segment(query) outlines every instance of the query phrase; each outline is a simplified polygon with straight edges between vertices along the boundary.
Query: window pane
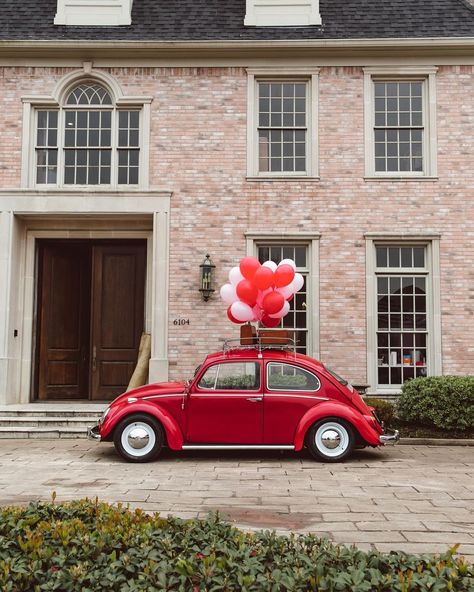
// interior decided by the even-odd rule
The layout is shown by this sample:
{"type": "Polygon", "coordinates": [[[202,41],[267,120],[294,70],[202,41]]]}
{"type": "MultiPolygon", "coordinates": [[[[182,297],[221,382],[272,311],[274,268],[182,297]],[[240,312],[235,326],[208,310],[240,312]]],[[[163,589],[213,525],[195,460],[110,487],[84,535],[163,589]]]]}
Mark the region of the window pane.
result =
{"type": "Polygon", "coordinates": [[[219,365],[218,374],[216,382],[215,390],[255,390],[259,389],[260,383],[260,367],[258,363],[250,362],[233,362],[219,365]]]}
{"type": "Polygon", "coordinates": [[[267,385],[269,390],[290,391],[317,391],[320,387],[320,381],[314,374],[301,368],[287,364],[281,363],[271,363],[267,365],[267,385]]]}

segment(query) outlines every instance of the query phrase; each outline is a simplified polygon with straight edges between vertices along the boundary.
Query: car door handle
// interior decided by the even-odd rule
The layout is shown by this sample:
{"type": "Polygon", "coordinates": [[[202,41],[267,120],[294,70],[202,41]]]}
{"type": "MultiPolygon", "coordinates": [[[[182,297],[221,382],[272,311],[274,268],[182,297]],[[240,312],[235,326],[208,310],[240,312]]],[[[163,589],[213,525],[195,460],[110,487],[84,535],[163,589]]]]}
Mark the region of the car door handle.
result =
{"type": "Polygon", "coordinates": [[[251,397],[246,399],[246,400],[252,402],[260,402],[264,399],[261,397],[251,397]]]}

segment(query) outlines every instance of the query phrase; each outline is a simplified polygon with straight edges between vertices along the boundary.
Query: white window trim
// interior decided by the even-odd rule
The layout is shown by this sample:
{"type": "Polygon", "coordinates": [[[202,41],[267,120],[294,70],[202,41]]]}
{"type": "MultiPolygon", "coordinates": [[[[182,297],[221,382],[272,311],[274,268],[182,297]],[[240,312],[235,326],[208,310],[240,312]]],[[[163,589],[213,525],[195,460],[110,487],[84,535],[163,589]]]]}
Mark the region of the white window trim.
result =
{"type": "MultiPolygon", "coordinates": [[[[21,188],[26,189],[48,190],[55,189],[62,189],[76,191],[96,191],[111,190],[141,191],[149,189],[149,164],[151,107],[152,97],[140,96],[124,96],[115,79],[106,73],[92,70],[90,63],[84,63],[84,69],[70,73],[61,79],[50,96],[23,96],[22,166],[21,171],[21,188]],[[63,116],[66,97],[72,88],[83,81],[91,81],[105,86],[113,98],[113,104],[114,114],[121,109],[135,109],[140,111],[139,180],[138,185],[119,185],[116,181],[116,174],[117,168],[114,164],[116,156],[112,155],[111,181],[110,185],[63,185],[63,179],[64,175],[63,166],[62,144],[59,140],[59,135],[64,133],[63,116]],[[53,184],[36,184],[36,161],[35,157],[37,112],[42,109],[59,110],[58,125],[58,182],[53,184]]],[[[112,134],[117,133],[117,129],[112,129],[112,134]]]]}
{"type": "Polygon", "coordinates": [[[320,243],[320,233],[316,232],[310,232],[292,233],[288,232],[268,234],[268,232],[260,232],[252,230],[245,233],[246,241],[246,254],[250,256],[257,256],[257,248],[260,243],[272,243],[276,244],[289,243],[293,244],[297,243],[308,246],[309,271],[308,276],[307,294],[311,296],[311,300],[308,315],[308,330],[307,355],[320,360],[320,243]]]}
{"type": "Polygon", "coordinates": [[[366,307],[367,329],[367,381],[370,386],[368,393],[380,395],[395,395],[400,393],[400,387],[377,387],[377,345],[376,341],[377,321],[376,270],[376,246],[380,244],[384,246],[403,246],[404,244],[412,246],[425,246],[427,257],[427,284],[429,288],[427,296],[428,323],[427,358],[427,376],[441,375],[442,371],[441,316],[440,277],[440,234],[422,234],[372,233],[366,233],[366,307]]]}
{"type": "Polygon", "coordinates": [[[254,181],[279,180],[299,180],[303,179],[318,180],[319,176],[318,164],[319,160],[318,156],[319,144],[318,139],[319,127],[318,123],[319,83],[319,68],[291,67],[267,67],[255,69],[247,69],[248,79],[247,114],[247,180],[254,181]],[[309,108],[307,114],[308,121],[307,132],[307,171],[303,174],[299,172],[283,172],[279,173],[273,172],[259,172],[258,165],[258,128],[257,124],[259,111],[257,103],[258,99],[257,84],[263,80],[283,82],[284,81],[304,81],[308,83],[308,89],[307,104],[309,108]]]}
{"type": "Polygon", "coordinates": [[[382,67],[374,66],[363,68],[364,74],[364,126],[365,148],[365,180],[437,180],[437,126],[436,103],[436,75],[438,68],[426,66],[392,66],[382,67]],[[401,81],[418,79],[424,83],[424,102],[423,106],[424,118],[424,169],[422,173],[414,172],[375,172],[374,141],[374,81],[381,80],[388,80],[401,81]]]}

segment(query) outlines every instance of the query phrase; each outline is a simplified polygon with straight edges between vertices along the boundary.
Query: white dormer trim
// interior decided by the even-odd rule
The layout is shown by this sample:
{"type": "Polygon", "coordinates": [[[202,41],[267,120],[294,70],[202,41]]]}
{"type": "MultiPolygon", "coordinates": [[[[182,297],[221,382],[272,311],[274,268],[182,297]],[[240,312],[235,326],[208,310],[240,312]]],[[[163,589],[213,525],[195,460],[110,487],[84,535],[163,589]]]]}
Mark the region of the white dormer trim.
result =
{"type": "Polygon", "coordinates": [[[298,26],[321,25],[321,19],[319,11],[319,0],[246,0],[246,14],[244,22],[245,26],[285,26],[289,27],[298,26]]]}
{"type": "Polygon", "coordinates": [[[57,12],[54,21],[54,25],[85,26],[122,26],[131,24],[131,13],[133,0],[57,0],[57,12]]]}

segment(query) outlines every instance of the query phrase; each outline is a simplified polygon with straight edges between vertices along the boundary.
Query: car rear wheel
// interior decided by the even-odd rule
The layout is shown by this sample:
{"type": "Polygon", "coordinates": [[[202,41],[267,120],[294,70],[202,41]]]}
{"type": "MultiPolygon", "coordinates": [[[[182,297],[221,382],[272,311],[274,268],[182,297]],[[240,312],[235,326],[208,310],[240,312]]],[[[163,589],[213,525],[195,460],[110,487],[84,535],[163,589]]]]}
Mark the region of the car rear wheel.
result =
{"type": "Polygon", "coordinates": [[[158,455],[162,448],[164,440],[164,433],[161,424],[156,420],[150,416],[143,414],[136,414],[123,419],[117,426],[114,433],[114,444],[117,451],[124,459],[133,462],[146,462],[152,460],[158,455]]]}
{"type": "Polygon", "coordinates": [[[325,418],[312,426],[308,433],[307,442],[307,446],[313,456],[318,459],[327,462],[338,462],[343,460],[351,454],[354,448],[355,442],[355,437],[353,427],[347,422],[338,418],[325,418]]]}

